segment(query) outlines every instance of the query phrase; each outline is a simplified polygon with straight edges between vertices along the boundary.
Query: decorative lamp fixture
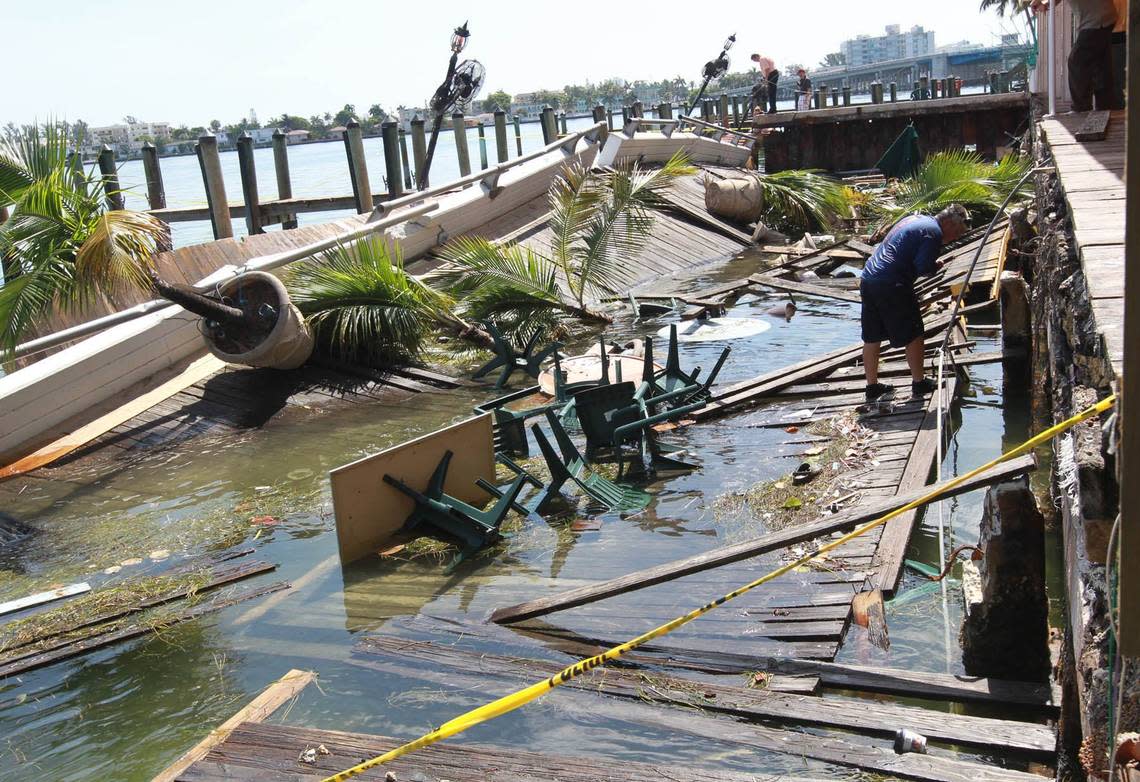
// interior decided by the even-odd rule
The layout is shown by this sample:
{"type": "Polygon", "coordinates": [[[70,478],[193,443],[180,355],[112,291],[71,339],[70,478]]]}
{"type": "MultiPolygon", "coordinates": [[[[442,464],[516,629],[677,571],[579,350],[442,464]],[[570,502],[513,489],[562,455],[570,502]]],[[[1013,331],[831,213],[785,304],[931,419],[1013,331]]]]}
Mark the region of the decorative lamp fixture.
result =
{"type": "Polygon", "coordinates": [[[466,20],[460,27],[455,28],[451,37],[451,49],[453,53],[458,54],[462,52],[466,46],[470,33],[467,27],[466,20]]]}
{"type": "Polygon", "coordinates": [[[725,41],[723,45],[723,50],[726,52],[731,49],[734,44],[736,40],[735,34],[731,34],[725,41]]]}

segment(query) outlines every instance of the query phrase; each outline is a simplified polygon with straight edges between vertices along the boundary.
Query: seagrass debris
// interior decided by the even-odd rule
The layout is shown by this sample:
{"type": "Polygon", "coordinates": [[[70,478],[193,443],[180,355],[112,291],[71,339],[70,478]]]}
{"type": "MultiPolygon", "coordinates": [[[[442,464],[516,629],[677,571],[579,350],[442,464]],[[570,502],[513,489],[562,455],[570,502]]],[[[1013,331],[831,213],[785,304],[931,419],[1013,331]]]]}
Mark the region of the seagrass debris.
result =
{"type": "Polygon", "coordinates": [[[231,564],[219,563],[209,567],[137,580],[101,589],[78,598],[62,606],[7,623],[0,628],[0,670],[6,675],[70,656],[69,649],[76,648],[78,653],[86,650],[93,639],[106,638],[131,628],[162,627],[181,620],[179,610],[162,610],[168,604],[180,600],[193,607],[202,603],[207,609],[219,602],[202,599],[204,592],[273,570],[277,565],[259,561],[231,564]],[[142,614],[141,620],[132,625],[131,616],[142,614]]]}
{"type": "MultiPolygon", "coordinates": [[[[802,525],[708,552],[629,573],[623,576],[519,604],[496,609],[491,616],[491,621],[498,623],[517,622],[638,590],[724,565],[736,562],[844,530],[869,521],[923,497],[939,486],[925,486],[807,524],[802,525]]],[[[1036,459],[1030,455],[1011,460],[952,488],[946,489],[941,497],[949,498],[1012,478],[1036,468],[1036,459]]]]}

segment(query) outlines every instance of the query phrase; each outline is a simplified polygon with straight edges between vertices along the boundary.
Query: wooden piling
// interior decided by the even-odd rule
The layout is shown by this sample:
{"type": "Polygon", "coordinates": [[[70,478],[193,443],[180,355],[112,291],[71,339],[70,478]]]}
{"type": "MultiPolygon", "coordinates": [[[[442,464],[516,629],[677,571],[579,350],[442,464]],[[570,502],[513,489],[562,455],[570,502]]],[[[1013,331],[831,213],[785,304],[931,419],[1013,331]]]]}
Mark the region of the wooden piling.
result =
{"type": "Polygon", "coordinates": [[[385,164],[385,170],[389,200],[403,196],[404,192],[400,157],[397,122],[393,121],[386,121],[381,123],[381,132],[382,148],[385,164]]]}
{"type": "Polygon", "coordinates": [[[417,115],[410,121],[412,136],[412,147],[414,167],[417,180],[425,164],[426,152],[425,121],[417,115]]]}
{"type": "Polygon", "coordinates": [[[613,109],[607,109],[607,115],[608,127],[609,131],[613,131],[615,129],[614,114],[613,109]]]}
{"type": "Polygon", "coordinates": [[[643,104],[639,101],[635,101],[631,106],[631,116],[637,118],[643,117],[643,104]]]}
{"type": "Polygon", "coordinates": [[[731,127],[729,111],[729,98],[727,94],[721,93],[719,100],[720,123],[723,127],[727,128],[731,127]]]}
{"type": "Polygon", "coordinates": [[[999,81],[1000,77],[998,72],[991,72],[989,75],[989,90],[991,94],[995,94],[999,92],[999,81]]]}
{"type": "Polygon", "coordinates": [[[506,125],[506,112],[500,108],[495,110],[494,115],[494,124],[496,140],[496,149],[497,161],[500,163],[506,162],[509,157],[509,152],[506,125]]]}
{"type": "MultiPolygon", "coordinates": [[[[272,143],[278,198],[280,200],[292,199],[291,179],[289,167],[287,147],[287,135],[280,129],[276,129],[272,137],[272,143]]],[[[283,230],[295,229],[299,224],[295,214],[282,216],[281,224],[283,230]]]]}
{"type": "Polygon", "coordinates": [[[631,117],[631,111],[629,106],[623,106],[621,110],[622,122],[622,126],[623,128],[628,124],[631,117]]]}
{"type": "Polygon", "coordinates": [[[398,141],[400,152],[402,168],[404,179],[404,187],[405,191],[410,191],[413,189],[411,168],[410,166],[406,135],[407,135],[403,127],[398,125],[398,141]]]}
{"type": "Polygon", "coordinates": [[[157,147],[152,142],[145,142],[141,150],[147,189],[147,196],[150,209],[166,209],[166,201],[157,147]]]}
{"type": "Polygon", "coordinates": [[[734,124],[737,127],[742,127],[742,122],[740,100],[740,96],[734,95],[732,98],[732,108],[734,124]]]}
{"type": "Polygon", "coordinates": [[[815,96],[815,109],[822,109],[827,107],[827,87],[821,87],[817,89],[815,96]]]}
{"type": "Polygon", "coordinates": [[[359,123],[355,120],[351,120],[346,124],[343,136],[348,161],[350,177],[356,206],[358,213],[365,213],[373,210],[373,200],[364,152],[362,134],[359,123]]]}
{"type": "Polygon", "coordinates": [[[523,148],[521,130],[521,120],[517,115],[513,117],[513,124],[517,150],[517,155],[522,156],[523,152],[523,148]]]}
{"type": "Polygon", "coordinates": [[[459,167],[461,176],[468,176],[471,172],[470,154],[467,141],[465,119],[463,114],[459,112],[455,112],[452,116],[452,124],[459,167]]]}
{"type": "Polygon", "coordinates": [[[844,86],[842,89],[842,101],[844,106],[851,106],[851,86],[844,86]]]}
{"type": "Polygon", "coordinates": [[[217,146],[217,138],[208,132],[200,137],[196,145],[196,151],[202,173],[209,211],[212,229],[215,240],[233,237],[233,230],[217,146]]]}
{"type": "Polygon", "coordinates": [[[889,85],[889,98],[891,103],[897,102],[897,97],[898,91],[896,82],[891,82],[889,85]]]}
{"type": "Polygon", "coordinates": [[[557,134],[554,119],[554,109],[548,105],[542,109],[540,117],[540,124],[543,135],[543,141],[544,145],[549,145],[555,141],[557,134]]]}
{"type": "Polygon", "coordinates": [[[481,170],[486,170],[488,166],[487,144],[485,136],[485,127],[483,122],[480,122],[477,127],[477,131],[481,170]]]}
{"type": "Polygon", "coordinates": [[[567,115],[565,111],[561,112],[560,120],[561,134],[564,136],[568,135],[567,115]]]}
{"type": "Polygon", "coordinates": [[[831,104],[834,108],[839,106],[840,94],[839,90],[835,88],[831,88],[831,104]]]}
{"type": "Polygon", "coordinates": [[[106,201],[109,209],[114,210],[123,210],[124,202],[118,177],[114,152],[108,145],[104,144],[98,156],[98,165],[101,173],[106,201]]]}
{"type": "Polygon", "coordinates": [[[252,136],[247,132],[242,132],[237,141],[237,151],[243,198],[245,206],[245,216],[248,235],[253,235],[263,233],[262,221],[257,184],[253,142],[252,136]]]}
{"type": "MultiPolygon", "coordinates": [[[[605,107],[599,104],[592,109],[592,118],[595,123],[606,122],[606,111],[605,107]]],[[[603,129],[600,135],[600,142],[603,146],[608,134],[607,130],[603,129]]]]}
{"type": "Polygon", "coordinates": [[[77,190],[85,195],[88,193],[87,182],[83,167],[82,156],[77,152],[73,150],[68,152],[66,159],[66,166],[70,170],[73,185],[77,190]]]}

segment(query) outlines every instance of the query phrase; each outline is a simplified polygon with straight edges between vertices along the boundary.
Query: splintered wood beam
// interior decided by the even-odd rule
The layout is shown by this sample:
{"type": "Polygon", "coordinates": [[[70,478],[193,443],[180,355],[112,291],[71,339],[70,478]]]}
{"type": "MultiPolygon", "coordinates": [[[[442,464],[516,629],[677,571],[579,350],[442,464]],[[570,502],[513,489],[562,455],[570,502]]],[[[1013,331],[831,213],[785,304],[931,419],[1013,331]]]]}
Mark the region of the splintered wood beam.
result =
{"type": "Polygon", "coordinates": [[[270,685],[248,704],[223,723],[154,778],[151,782],[175,782],[179,775],[194,763],[207,755],[210,750],[226,741],[234,730],[243,723],[261,723],[283,705],[298,695],[302,689],[316,678],[315,672],[293,669],[270,685]]]}
{"type": "MultiPolygon", "coordinates": [[[[749,541],[633,572],[620,577],[519,604],[497,609],[491,614],[491,621],[500,624],[516,622],[591,603],[610,597],[642,589],[706,570],[736,562],[864,523],[920,498],[937,487],[924,487],[877,501],[872,505],[791,529],[769,534],[749,541]]],[[[1036,468],[1035,456],[1028,455],[1011,460],[946,491],[943,496],[948,498],[1016,477],[1036,468]]]]}
{"type": "Polygon", "coordinates": [[[765,274],[758,274],[750,276],[749,281],[754,285],[813,296],[836,299],[853,303],[861,303],[861,296],[857,293],[832,286],[815,284],[787,279],[765,274]]]}

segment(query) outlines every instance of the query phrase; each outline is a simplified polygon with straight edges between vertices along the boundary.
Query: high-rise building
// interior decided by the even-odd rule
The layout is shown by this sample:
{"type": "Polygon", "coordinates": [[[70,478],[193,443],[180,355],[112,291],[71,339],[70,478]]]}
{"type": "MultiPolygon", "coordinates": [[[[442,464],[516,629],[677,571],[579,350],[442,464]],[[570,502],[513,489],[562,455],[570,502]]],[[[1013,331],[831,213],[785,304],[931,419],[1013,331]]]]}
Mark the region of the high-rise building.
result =
{"type": "Polygon", "coordinates": [[[935,50],[935,35],[933,31],[925,31],[922,26],[915,26],[905,33],[900,31],[900,25],[888,25],[885,29],[885,35],[879,36],[862,35],[841,43],[841,52],[845,55],[847,66],[856,66],[929,54],[935,50]]]}

